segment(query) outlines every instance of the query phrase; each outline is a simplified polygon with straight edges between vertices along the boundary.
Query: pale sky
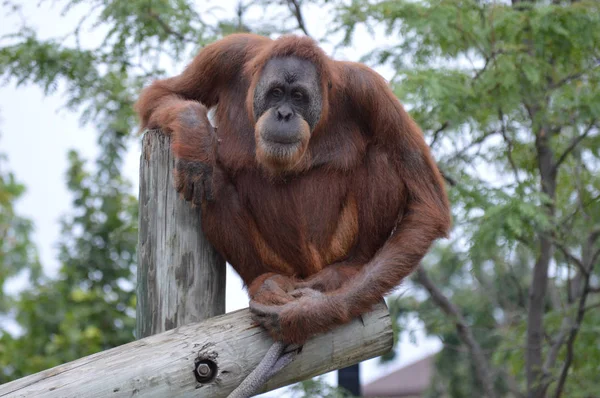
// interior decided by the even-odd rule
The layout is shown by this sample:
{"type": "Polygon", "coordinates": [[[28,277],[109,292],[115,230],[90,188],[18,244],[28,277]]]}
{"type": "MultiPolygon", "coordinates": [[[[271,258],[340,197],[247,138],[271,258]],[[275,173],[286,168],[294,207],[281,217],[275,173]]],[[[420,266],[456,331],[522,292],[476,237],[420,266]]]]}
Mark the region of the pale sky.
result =
{"type": "MultiPolygon", "coordinates": [[[[79,113],[63,109],[64,98],[60,88],[55,94],[46,97],[39,87],[31,85],[17,88],[12,84],[0,87],[0,152],[8,154],[8,166],[27,187],[27,192],[17,204],[17,211],[22,215],[32,219],[35,224],[34,240],[39,249],[42,263],[47,274],[54,275],[59,266],[56,245],[60,232],[59,218],[70,211],[71,199],[65,184],[65,174],[68,166],[66,154],[69,149],[76,149],[87,161],[93,162],[98,152],[96,143],[97,133],[92,126],[79,126],[79,113]]],[[[30,26],[35,28],[41,38],[56,37],[71,31],[85,10],[62,17],[58,8],[52,8],[52,4],[61,2],[45,2],[38,7],[39,0],[24,0],[24,14],[30,26]]],[[[421,332],[416,332],[416,344],[409,343],[407,335],[402,336],[399,346],[399,358],[386,366],[378,365],[376,359],[361,363],[361,380],[364,384],[408,363],[415,361],[436,351],[442,346],[438,339],[425,338],[421,332]]],[[[228,267],[226,301],[227,312],[248,306],[248,299],[239,277],[228,267]]],[[[370,50],[374,40],[380,45],[385,43],[385,39],[381,34],[374,38],[364,33],[357,34],[354,47],[334,55],[339,59],[358,60],[358,55],[370,50]]],[[[139,139],[130,149],[122,172],[134,185],[134,194],[138,189],[138,167],[140,148],[139,139]]],[[[320,19],[324,11],[314,7],[306,11],[305,18],[309,30],[316,38],[327,27],[326,21],[320,19]]],[[[7,18],[0,13],[0,36],[13,31],[18,27],[19,19],[14,17],[7,18]]],[[[218,4],[226,10],[221,15],[232,16],[236,0],[220,0],[209,4],[218,4]]],[[[399,293],[410,294],[410,286],[398,288],[399,293]]],[[[19,281],[9,281],[6,287],[23,286],[19,281]]],[[[336,381],[335,373],[329,373],[327,378],[333,385],[336,381]]],[[[378,69],[386,78],[390,78],[389,71],[378,69]]],[[[198,0],[199,9],[206,6],[206,1],[198,0]]],[[[90,40],[98,39],[101,35],[90,33],[90,40]]],[[[173,74],[181,71],[181,65],[173,68],[173,74]]],[[[415,322],[414,328],[421,330],[421,326],[415,322]]],[[[324,47],[331,55],[331,48],[324,47]]]]}

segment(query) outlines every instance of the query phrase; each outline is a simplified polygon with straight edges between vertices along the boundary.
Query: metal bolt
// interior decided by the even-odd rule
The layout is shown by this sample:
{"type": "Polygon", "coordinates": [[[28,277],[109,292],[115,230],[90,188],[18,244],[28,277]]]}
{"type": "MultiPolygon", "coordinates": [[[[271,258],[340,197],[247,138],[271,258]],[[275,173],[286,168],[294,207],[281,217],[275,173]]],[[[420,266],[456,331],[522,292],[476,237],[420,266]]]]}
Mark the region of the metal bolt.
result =
{"type": "Polygon", "coordinates": [[[209,359],[197,359],[195,363],[195,369],[194,373],[197,381],[200,383],[206,383],[211,381],[218,372],[218,368],[215,362],[209,359]]]}
{"type": "Polygon", "coordinates": [[[211,376],[212,371],[208,364],[204,363],[199,363],[196,369],[196,371],[200,377],[207,378],[211,376]]]}

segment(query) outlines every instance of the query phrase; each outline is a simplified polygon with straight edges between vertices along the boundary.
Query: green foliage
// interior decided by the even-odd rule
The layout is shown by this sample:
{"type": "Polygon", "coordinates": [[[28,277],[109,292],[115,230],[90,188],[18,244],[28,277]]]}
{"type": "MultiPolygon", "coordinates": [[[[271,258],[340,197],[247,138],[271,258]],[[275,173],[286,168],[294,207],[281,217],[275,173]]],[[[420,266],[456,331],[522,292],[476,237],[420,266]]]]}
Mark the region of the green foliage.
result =
{"type": "Polygon", "coordinates": [[[74,151],[69,154],[70,166],[67,175],[67,182],[73,197],[73,215],[65,218],[59,247],[62,266],[57,280],[47,279],[22,292],[15,306],[16,320],[23,331],[17,337],[6,333],[0,337],[0,346],[4,352],[0,359],[0,368],[5,369],[0,375],[0,383],[34,373],[103,350],[126,343],[133,340],[135,306],[134,283],[137,237],[137,204],[135,198],[127,192],[130,188],[116,175],[106,182],[102,173],[93,175],[86,168],[84,163],[74,151]]]}
{"type": "MultiPolygon", "coordinates": [[[[575,260],[583,252],[599,253],[598,239],[587,245],[600,223],[600,131],[600,4],[595,1],[565,2],[521,2],[515,6],[502,2],[482,2],[473,0],[379,1],[354,0],[350,2],[336,2],[336,30],[342,32],[347,43],[352,42],[358,27],[385,27],[386,45],[375,46],[363,59],[373,65],[389,65],[395,72],[391,82],[397,95],[423,129],[443,172],[455,182],[450,191],[456,225],[450,241],[440,243],[425,261],[429,275],[465,316],[486,356],[492,361],[496,376],[496,390],[500,396],[526,391],[525,370],[528,294],[532,286],[532,269],[540,257],[540,237],[552,235],[557,247],[554,252],[544,313],[544,329],[549,339],[544,344],[544,360],[563,327],[563,320],[574,319],[580,296],[573,296],[572,285],[582,276],[575,260]],[[556,189],[544,190],[540,181],[544,170],[547,183],[555,184],[556,189]],[[551,166],[540,162],[544,153],[551,153],[551,166]]],[[[418,296],[398,298],[390,305],[401,326],[409,316],[417,316],[425,325],[428,333],[439,337],[445,346],[437,358],[437,377],[429,395],[479,396],[483,393],[474,375],[470,352],[457,335],[454,324],[432,301],[418,296]]],[[[583,378],[599,363],[584,359],[600,355],[598,345],[583,345],[587,330],[597,330],[598,314],[588,311],[574,346],[576,356],[566,384],[565,396],[591,396],[600,388],[595,378],[583,378]]],[[[567,352],[564,343],[551,370],[549,392],[553,391],[567,352]]],[[[598,303],[598,298],[590,295],[587,302],[592,307],[598,303]]],[[[594,281],[598,280],[600,266],[593,268],[594,281]]]]}
{"type": "MultiPolygon", "coordinates": [[[[82,114],[82,121],[98,126],[101,154],[92,168],[71,152],[67,181],[74,198],[72,212],[64,219],[60,247],[61,269],[57,280],[42,280],[33,272],[35,284],[21,295],[13,308],[24,334],[15,337],[4,333],[0,338],[0,382],[132,340],[133,272],[135,267],[136,203],[120,174],[122,160],[136,126],[131,106],[143,84],[165,74],[165,58],[182,65],[205,43],[235,31],[278,32],[294,30],[301,25],[295,5],[329,7],[331,40],[338,32],[344,44],[352,44],[358,31],[383,32],[385,40],[374,40],[363,60],[372,66],[388,66],[393,72],[391,87],[422,128],[444,174],[448,177],[455,227],[450,239],[439,243],[423,263],[433,281],[459,309],[494,371],[494,387],[500,397],[525,394],[529,290],[541,288],[533,284],[532,270],[543,256],[540,240],[551,237],[549,281],[543,307],[544,361],[560,335],[577,329],[573,359],[563,396],[592,397],[600,388],[597,377],[600,348],[594,339],[600,323],[597,294],[587,295],[585,318],[578,328],[564,329],[575,318],[582,293],[597,289],[600,265],[592,269],[589,290],[578,289],[583,280],[579,261],[597,265],[600,242],[592,239],[600,223],[600,2],[485,2],[474,0],[308,0],[293,2],[259,0],[240,3],[236,15],[211,18],[214,9],[185,0],[150,1],[144,0],[59,0],[66,13],[81,7],[93,8],[68,36],[41,40],[29,26],[0,39],[0,75],[7,81],[41,86],[47,93],[64,92],[67,107],[82,114]],[[251,7],[266,7],[281,18],[247,19],[251,7]],[[84,43],[86,32],[93,28],[103,36],[99,44],[84,43]]],[[[390,309],[396,319],[395,334],[412,332],[402,327],[408,319],[419,318],[429,335],[437,336],[444,345],[436,360],[436,376],[428,396],[481,396],[484,390],[476,376],[472,355],[458,333],[453,319],[419,289],[414,295],[391,298],[390,309]]],[[[0,263],[7,272],[0,275],[0,282],[38,262],[29,240],[31,225],[16,216],[12,207],[22,190],[10,175],[0,169],[0,233],[8,229],[19,239],[0,241],[0,263]]],[[[549,393],[554,393],[567,353],[565,341],[557,351],[557,359],[548,369],[549,393]]],[[[296,392],[308,396],[338,396],[318,379],[296,385],[296,392]]]]}
{"type": "Polygon", "coordinates": [[[4,168],[7,162],[6,156],[0,152],[0,264],[1,268],[0,275],[0,316],[5,315],[10,308],[10,298],[4,294],[4,287],[9,278],[14,277],[25,271],[29,272],[29,282],[36,283],[40,277],[41,269],[39,262],[37,251],[31,240],[31,235],[33,228],[31,221],[19,215],[15,210],[15,204],[25,191],[25,187],[17,181],[15,175],[4,168]]]}

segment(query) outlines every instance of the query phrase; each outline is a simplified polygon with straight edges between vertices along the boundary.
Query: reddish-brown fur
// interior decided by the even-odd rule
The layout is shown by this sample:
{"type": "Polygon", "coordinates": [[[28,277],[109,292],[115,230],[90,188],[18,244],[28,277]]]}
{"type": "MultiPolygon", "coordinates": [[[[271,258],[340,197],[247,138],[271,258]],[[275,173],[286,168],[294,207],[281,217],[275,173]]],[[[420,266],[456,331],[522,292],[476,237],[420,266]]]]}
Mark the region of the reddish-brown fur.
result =
{"type": "Polygon", "coordinates": [[[383,78],[364,65],[331,60],[310,38],[288,36],[275,40],[247,34],[229,36],[206,47],[179,76],[155,82],[143,92],[136,106],[143,128],[160,128],[172,137],[175,156],[182,161],[177,171],[177,189],[189,199],[202,206],[203,227],[208,238],[240,275],[248,287],[254,318],[278,340],[301,343],[314,334],[323,332],[367,311],[416,268],[434,240],[447,234],[451,224],[448,200],[442,179],[419,129],[394,96],[383,78]],[[259,166],[257,160],[252,97],[263,66],[272,57],[291,55],[309,60],[316,66],[321,81],[324,103],[322,115],[310,137],[306,151],[293,169],[281,174],[259,166]],[[210,168],[202,183],[211,190],[210,198],[194,196],[200,180],[193,165],[201,163],[210,168]],[[206,109],[217,105],[216,118],[218,129],[215,133],[206,120],[206,109]]]}

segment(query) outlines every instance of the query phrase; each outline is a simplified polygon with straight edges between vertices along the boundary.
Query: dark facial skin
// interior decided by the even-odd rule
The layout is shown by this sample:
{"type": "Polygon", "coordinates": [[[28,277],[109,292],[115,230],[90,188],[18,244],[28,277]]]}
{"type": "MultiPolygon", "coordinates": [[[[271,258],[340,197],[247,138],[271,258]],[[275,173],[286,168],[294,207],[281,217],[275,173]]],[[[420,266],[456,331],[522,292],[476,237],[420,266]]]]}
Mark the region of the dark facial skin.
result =
{"type": "Polygon", "coordinates": [[[322,104],[322,99],[319,76],[315,67],[311,62],[295,57],[272,58],[265,66],[254,93],[254,116],[257,121],[256,128],[256,139],[260,158],[272,168],[283,169],[288,169],[298,162],[305,150],[311,133],[320,119],[322,104]]]}
{"type": "MultiPolygon", "coordinates": [[[[312,131],[319,120],[322,104],[322,98],[317,71],[312,62],[295,57],[273,58],[266,64],[254,93],[254,114],[256,121],[267,111],[272,108],[278,111],[269,126],[275,130],[289,130],[289,123],[293,122],[295,118],[300,117],[306,121],[312,131]]],[[[285,135],[284,131],[280,134],[285,135]]]]}

